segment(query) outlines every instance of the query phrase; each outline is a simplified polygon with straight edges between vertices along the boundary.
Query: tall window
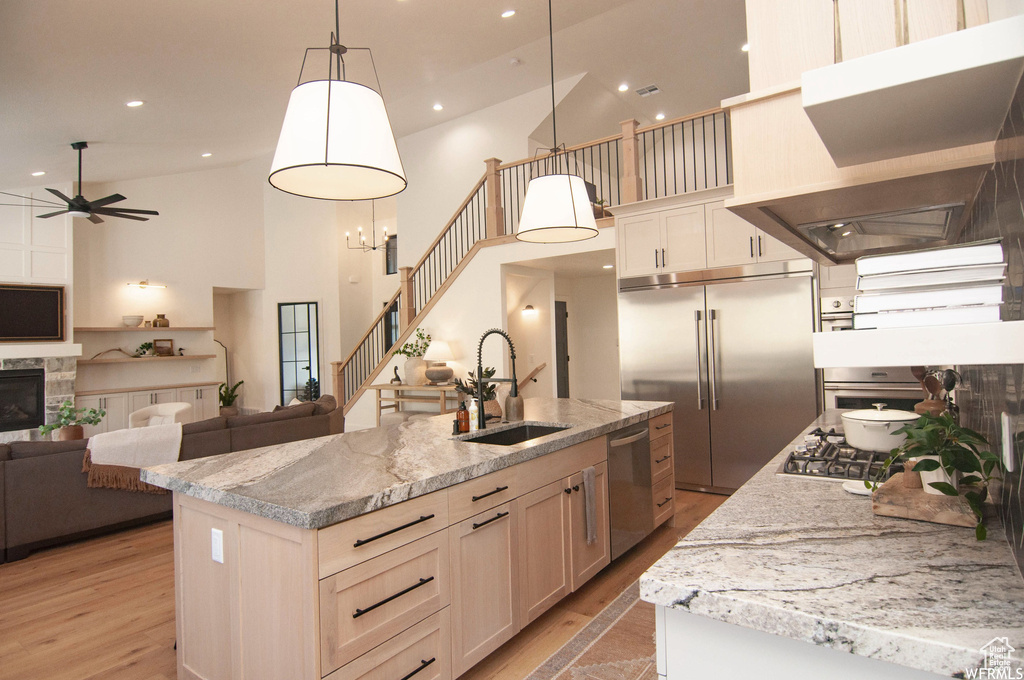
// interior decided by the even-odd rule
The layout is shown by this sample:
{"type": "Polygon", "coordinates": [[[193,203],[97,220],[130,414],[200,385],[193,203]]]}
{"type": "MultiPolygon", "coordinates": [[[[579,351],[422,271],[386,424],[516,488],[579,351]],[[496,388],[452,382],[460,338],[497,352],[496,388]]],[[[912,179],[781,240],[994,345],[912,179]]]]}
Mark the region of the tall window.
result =
{"type": "Polygon", "coordinates": [[[389,275],[398,273],[397,256],[397,236],[390,236],[386,242],[385,255],[385,273],[389,275]]]}
{"type": "Polygon", "coordinates": [[[318,339],[318,307],[316,302],[303,302],[301,303],[279,303],[279,341],[281,377],[281,404],[285,405],[294,398],[306,401],[320,397],[318,339]]]}

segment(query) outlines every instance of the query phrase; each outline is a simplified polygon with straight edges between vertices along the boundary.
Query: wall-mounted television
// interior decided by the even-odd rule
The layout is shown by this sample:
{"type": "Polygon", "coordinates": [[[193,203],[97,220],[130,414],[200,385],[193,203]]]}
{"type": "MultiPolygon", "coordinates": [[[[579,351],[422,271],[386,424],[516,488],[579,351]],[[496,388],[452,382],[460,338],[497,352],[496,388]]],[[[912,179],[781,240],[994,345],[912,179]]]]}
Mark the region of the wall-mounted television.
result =
{"type": "Polygon", "coordinates": [[[65,341],[65,299],[63,286],[46,286],[22,284],[0,284],[0,342],[32,342],[65,341]]]}

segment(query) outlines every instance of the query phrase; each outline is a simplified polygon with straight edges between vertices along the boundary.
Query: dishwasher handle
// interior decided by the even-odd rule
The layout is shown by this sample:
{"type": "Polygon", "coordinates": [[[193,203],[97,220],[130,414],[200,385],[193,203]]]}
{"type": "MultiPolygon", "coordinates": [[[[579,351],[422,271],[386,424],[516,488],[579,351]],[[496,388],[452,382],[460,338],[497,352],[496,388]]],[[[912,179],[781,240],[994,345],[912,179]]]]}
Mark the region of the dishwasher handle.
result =
{"type": "Polygon", "coordinates": [[[612,440],[609,441],[609,447],[616,447],[625,446],[636,442],[649,436],[649,430],[645,430],[636,434],[612,440]]]}

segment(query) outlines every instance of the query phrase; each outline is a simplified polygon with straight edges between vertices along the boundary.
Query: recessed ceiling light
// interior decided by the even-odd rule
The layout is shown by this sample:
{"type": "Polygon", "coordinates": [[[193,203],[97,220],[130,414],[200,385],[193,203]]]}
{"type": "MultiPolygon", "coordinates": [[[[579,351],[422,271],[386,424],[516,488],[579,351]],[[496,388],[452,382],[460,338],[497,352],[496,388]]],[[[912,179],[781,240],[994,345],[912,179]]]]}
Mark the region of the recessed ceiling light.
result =
{"type": "Polygon", "coordinates": [[[433,106],[433,110],[438,111],[440,111],[444,109],[443,105],[439,103],[435,103],[433,106]]]}
{"type": "Polygon", "coordinates": [[[39,171],[35,172],[30,173],[33,177],[37,177],[42,176],[46,174],[45,171],[39,171]]]}
{"type": "Polygon", "coordinates": [[[509,18],[515,15],[516,14],[515,10],[510,10],[505,11],[501,14],[501,18],[509,18]]]}
{"type": "Polygon", "coordinates": [[[206,158],[211,157],[213,153],[207,152],[201,154],[201,157],[206,158]]]}
{"type": "Polygon", "coordinates": [[[619,85],[618,89],[620,92],[624,92],[629,90],[629,86],[627,83],[623,83],[619,85]]]}
{"type": "Polygon", "coordinates": [[[139,100],[134,100],[132,101],[126,102],[126,106],[134,108],[135,107],[139,107],[143,105],[145,101],[139,100]]]}
{"type": "Polygon", "coordinates": [[[741,47],[741,51],[745,52],[749,52],[750,51],[750,47],[749,43],[744,43],[741,47]]]}
{"type": "Polygon", "coordinates": [[[614,265],[608,264],[602,266],[603,269],[610,269],[614,268],[614,265]]]}
{"type": "Polygon", "coordinates": [[[663,113],[659,113],[655,116],[656,120],[660,121],[665,119],[665,114],[663,113]]]}

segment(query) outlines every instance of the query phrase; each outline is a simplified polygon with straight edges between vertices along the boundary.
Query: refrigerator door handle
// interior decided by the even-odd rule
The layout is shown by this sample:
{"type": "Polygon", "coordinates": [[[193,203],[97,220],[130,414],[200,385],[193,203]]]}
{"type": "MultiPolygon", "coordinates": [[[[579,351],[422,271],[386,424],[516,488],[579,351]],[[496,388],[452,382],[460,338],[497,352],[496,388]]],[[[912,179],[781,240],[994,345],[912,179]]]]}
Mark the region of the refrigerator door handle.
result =
{"type": "Polygon", "coordinates": [[[696,381],[698,410],[703,410],[704,402],[702,391],[702,383],[703,381],[701,355],[701,333],[700,328],[702,317],[702,310],[695,310],[695,343],[696,371],[697,379],[696,381]]]}
{"type": "Polygon", "coordinates": [[[710,339],[708,349],[708,360],[710,372],[710,400],[712,410],[717,411],[719,406],[719,401],[717,395],[717,345],[715,335],[716,310],[710,309],[708,312],[708,327],[710,339]]]}

